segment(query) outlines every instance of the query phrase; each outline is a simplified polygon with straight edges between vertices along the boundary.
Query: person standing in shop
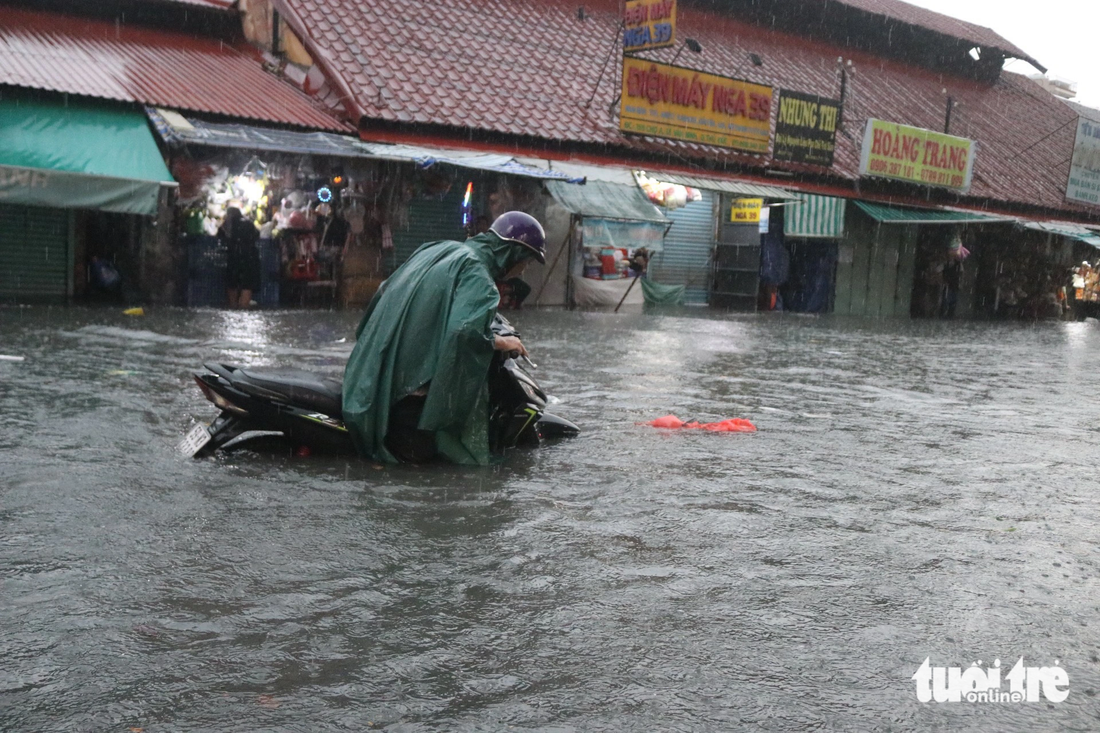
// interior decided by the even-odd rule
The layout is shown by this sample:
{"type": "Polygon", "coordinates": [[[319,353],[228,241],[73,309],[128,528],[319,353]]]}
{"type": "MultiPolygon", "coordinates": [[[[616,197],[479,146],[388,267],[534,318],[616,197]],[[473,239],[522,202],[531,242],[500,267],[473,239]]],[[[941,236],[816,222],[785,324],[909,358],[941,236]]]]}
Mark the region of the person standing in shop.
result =
{"type": "Polygon", "coordinates": [[[239,208],[229,207],[223,224],[218,231],[218,238],[226,248],[227,255],[226,274],[227,302],[229,309],[248,308],[251,304],[253,293],[259,290],[261,275],[260,255],[258,247],[259,234],[251,221],[244,218],[239,208]]]}

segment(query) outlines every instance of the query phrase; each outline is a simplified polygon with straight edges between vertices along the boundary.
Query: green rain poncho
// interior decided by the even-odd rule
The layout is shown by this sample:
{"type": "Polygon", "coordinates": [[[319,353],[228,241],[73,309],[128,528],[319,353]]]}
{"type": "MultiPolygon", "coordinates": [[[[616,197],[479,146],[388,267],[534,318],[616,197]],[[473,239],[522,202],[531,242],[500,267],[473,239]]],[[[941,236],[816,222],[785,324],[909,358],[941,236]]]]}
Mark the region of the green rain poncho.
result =
{"type": "Polygon", "coordinates": [[[443,241],[424,244],[384,283],[371,302],[357,330],[357,342],[346,367],[343,384],[343,417],[360,454],[378,462],[398,462],[383,443],[388,430],[390,408],[395,402],[431,382],[418,428],[435,432],[438,453],[457,464],[489,464],[487,377],[495,342],[490,327],[500,297],[494,282],[529,254],[521,247],[505,241],[489,230],[464,242],[443,241]]]}

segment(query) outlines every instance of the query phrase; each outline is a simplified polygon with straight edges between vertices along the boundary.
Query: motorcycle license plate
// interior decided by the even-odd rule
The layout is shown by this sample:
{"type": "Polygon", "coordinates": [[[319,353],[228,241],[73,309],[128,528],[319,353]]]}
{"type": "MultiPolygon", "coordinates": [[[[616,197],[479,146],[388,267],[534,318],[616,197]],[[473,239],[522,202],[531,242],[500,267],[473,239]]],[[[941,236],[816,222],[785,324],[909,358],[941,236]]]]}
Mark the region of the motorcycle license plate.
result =
{"type": "Polygon", "coordinates": [[[201,424],[194,427],[180,443],[177,447],[180,453],[187,457],[193,457],[209,443],[212,437],[207,426],[201,424]]]}

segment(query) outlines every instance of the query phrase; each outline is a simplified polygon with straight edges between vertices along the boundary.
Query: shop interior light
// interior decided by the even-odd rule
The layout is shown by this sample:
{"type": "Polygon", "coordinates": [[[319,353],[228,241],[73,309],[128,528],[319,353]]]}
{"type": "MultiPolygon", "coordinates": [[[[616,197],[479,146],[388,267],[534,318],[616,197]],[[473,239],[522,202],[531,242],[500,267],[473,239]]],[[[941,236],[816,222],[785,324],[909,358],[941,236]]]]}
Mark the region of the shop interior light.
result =
{"type": "Polygon", "coordinates": [[[261,178],[266,174],[267,165],[256,156],[252,156],[242,170],[242,175],[249,175],[255,178],[261,178]]]}
{"type": "Polygon", "coordinates": [[[317,196],[318,200],[322,203],[329,203],[332,199],[332,192],[330,188],[326,186],[322,186],[317,192],[317,196]]]}
{"type": "Polygon", "coordinates": [[[336,175],[333,179],[333,184],[338,186],[342,184],[344,180],[342,176],[338,175],[336,175]]]}

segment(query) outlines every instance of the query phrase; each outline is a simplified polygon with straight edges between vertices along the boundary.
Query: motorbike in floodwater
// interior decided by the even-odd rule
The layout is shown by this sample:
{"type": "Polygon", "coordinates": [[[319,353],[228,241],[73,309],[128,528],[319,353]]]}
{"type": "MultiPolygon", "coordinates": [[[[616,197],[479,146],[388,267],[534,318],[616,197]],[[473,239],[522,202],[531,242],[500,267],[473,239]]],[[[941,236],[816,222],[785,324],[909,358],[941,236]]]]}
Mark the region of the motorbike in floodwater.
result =
{"type": "MultiPolygon", "coordinates": [[[[342,418],[342,381],[304,370],[249,368],[206,362],[203,371],[193,373],[195,380],[204,397],[222,411],[210,425],[198,424],[178,446],[185,455],[200,457],[217,451],[248,447],[266,447],[293,450],[300,454],[355,454],[356,450],[342,418]]],[[[528,358],[517,353],[494,352],[488,376],[490,449],[496,454],[513,447],[536,447],[546,440],[575,436],[581,431],[574,423],[545,411],[549,398],[528,371],[537,368],[528,358]]],[[[494,335],[519,336],[505,317],[497,314],[492,325],[494,335]]]]}

